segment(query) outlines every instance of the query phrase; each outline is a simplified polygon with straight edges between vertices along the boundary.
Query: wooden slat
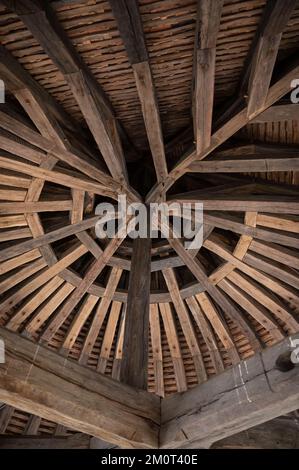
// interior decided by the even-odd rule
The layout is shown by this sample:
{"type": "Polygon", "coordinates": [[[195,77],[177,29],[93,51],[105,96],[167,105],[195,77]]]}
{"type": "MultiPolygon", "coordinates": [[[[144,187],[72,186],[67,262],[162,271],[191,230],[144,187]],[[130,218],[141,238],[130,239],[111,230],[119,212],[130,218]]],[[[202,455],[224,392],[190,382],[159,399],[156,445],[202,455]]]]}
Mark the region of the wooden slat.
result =
{"type": "Polygon", "coordinates": [[[94,345],[110,305],[121,276],[122,270],[114,267],[111,271],[109,279],[101,300],[99,304],[94,317],[91,324],[83,345],[79,360],[79,364],[86,364],[89,356],[92,351],[94,345]]]}
{"type": "Polygon", "coordinates": [[[97,366],[97,370],[102,373],[105,373],[106,368],[111,352],[112,345],[116,329],[120,314],[122,305],[120,302],[113,302],[111,307],[107,324],[102,344],[99,358],[97,366]]]}
{"type": "Polygon", "coordinates": [[[208,223],[220,228],[237,233],[251,236],[255,239],[261,240],[269,242],[277,243],[284,246],[297,248],[298,246],[299,239],[297,235],[289,234],[285,234],[284,232],[280,231],[267,230],[259,228],[255,228],[247,226],[239,222],[231,216],[227,215],[223,216],[223,214],[219,213],[205,213],[205,221],[208,223]]]}
{"type": "Polygon", "coordinates": [[[47,302],[44,307],[37,310],[32,319],[26,325],[24,331],[28,336],[33,335],[40,328],[45,324],[48,319],[59,307],[71,293],[74,289],[73,285],[68,283],[64,283],[51,297],[47,302]]]}
{"type": "Polygon", "coordinates": [[[109,243],[103,252],[102,256],[100,257],[92,263],[85,275],[66,302],[52,320],[42,335],[41,340],[47,342],[51,339],[82,298],[89,288],[99,275],[106,265],[106,263],[121,244],[126,235],[125,234],[121,236],[119,232],[109,243]]]}
{"type": "Polygon", "coordinates": [[[158,306],[157,304],[150,304],[150,325],[151,341],[153,358],[153,362],[155,382],[155,393],[159,396],[164,397],[164,383],[163,360],[163,356],[161,338],[160,318],[158,306]]]}
{"type": "Polygon", "coordinates": [[[159,227],[162,234],[166,233],[169,243],[181,258],[192,273],[206,291],[210,294],[213,299],[225,313],[231,317],[238,325],[243,333],[248,339],[254,350],[260,349],[260,345],[256,337],[255,333],[232,302],[228,298],[224,296],[216,286],[212,284],[197,259],[192,257],[192,256],[184,247],[179,238],[177,238],[169,228],[160,224],[159,227]]]}
{"type": "Polygon", "coordinates": [[[26,301],[24,305],[15,312],[6,325],[6,327],[12,330],[16,331],[19,327],[42,303],[49,298],[54,291],[63,283],[62,279],[58,277],[54,277],[42,287],[33,296],[33,297],[26,301]]]}
{"type": "MultiPolygon", "coordinates": [[[[255,300],[250,298],[246,293],[241,291],[238,286],[230,283],[227,279],[223,279],[218,285],[224,291],[250,315],[263,326],[266,330],[270,332],[271,336],[277,341],[283,340],[284,335],[280,329],[276,321],[262,306],[258,305],[255,300]]],[[[260,298],[257,295],[255,298],[256,299],[260,298]]]]}
{"type": "Polygon", "coordinates": [[[75,248],[49,268],[45,270],[39,275],[22,287],[12,295],[0,303],[1,316],[10,310],[18,303],[37,289],[43,285],[73,263],[84,254],[87,252],[86,248],[82,245],[75,248]]]}
{"type": "Polygon", "coordinates": [[[7,261],[1,263],[0,266],[0,275],[4,274],[17,267],[19,267],[23,265],[40,257],[41,256],[38,250],[34,249],[23,254],[10,259],[7,261]]]}
{"type": "Polygon", "coordinates": [[[179,393],[187,390],[187,384],[184,365],[182,357],[181,352],[179,341],[176,328],[174,321],[173,314],[170,307],[169,303],[162,303],[158,305],[161,314],[169,348],[174,368],[177,389],[179,393]]]}
{"type": "Polygon", "coordinates": [[[3,434],[4,434],[12,416],[13,416],[14,410],[15,410],[14,407],[12,407],[8,405],[5,405],[0,412],[0,433],[3,434]]]}
{"type": "Polygon", "coordinates": [[[191,164],[189,168],[190,172],[209,173],[235,173],[258,172],[275,172],[294,171],[298,171],[299,167],[299,159],[295,155],[291,157],[277,156],[268,157],[264,156],[257,157],[248,155],[243,157],[231,159],[228,158],[224,159],[217,158],[203,161],[196,161],[191,164]]]}
{"type": "MultiPolygon", "coordinates": [[[[156,185],[148,194],[146,200],[149,202],[160,199],[162,194],[163,194],[184,174],[189,171],[189,166],[196,161],[201,160],[205,158],[220,145],[227,140],[250,121],[250,119],[247,115],[247,109],[245,106],[241,111],[236,114],[218,129],[213,133],[210,146],[201,153],[197,153],[193,148],[186,152],[174,168],[169,173],[168,177],[161,183],[156,185]]],[[[285,95],[287,92],[291,90],[291,84],[294,76],[297,76],[299,69],[297,57],[294,62],[290,62],[290,67],[286,73],[276,82],[271,86],[264,104],[257,109],[255,111],[251,118],[252,119],[256,117],[285,95]]]]}
{"type": "Polygon", "coordinates": [[[299,257],[296,251],[273,243],[268,243],[262,242],[258,240],[253,240],[251,244],[250,249],[256,253],[263,255],[269,258],[296,269],[299,269],[299,257]]]}
{"type": "Polygon", "coordinates": [[[35,414],[45,419],[55,421],[68,427],[124,447],[158,447],[158,427],[160,416],[160,400],[152,394],[129,387],[67,359],[50,350],[17,335],[2,328],[0,333],[5,342],[6,348],[6,363],[0,365],[0,400],[29,413],[35,414]]]}

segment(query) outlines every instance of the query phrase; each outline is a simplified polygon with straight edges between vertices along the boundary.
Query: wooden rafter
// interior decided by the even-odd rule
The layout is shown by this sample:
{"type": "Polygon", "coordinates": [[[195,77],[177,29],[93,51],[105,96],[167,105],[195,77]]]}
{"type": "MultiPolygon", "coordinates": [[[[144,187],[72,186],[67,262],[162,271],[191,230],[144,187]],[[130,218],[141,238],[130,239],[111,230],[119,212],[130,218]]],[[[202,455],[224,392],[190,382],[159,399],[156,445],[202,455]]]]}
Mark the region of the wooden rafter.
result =
{"type": "Polygon", "coordinates": [[[142,23],[137,2],[136,0],[109,0],[110,5],[117,22],[118,27],[127,52],[128,58],[133,70],[138,93],[142,108],[143,117],[156,172],[158,182],[162,181],[166,178],[168,173],[159,111],[151,69],[143,31],[142,23]]]}
{"type": "Polygon", "coordinates": [[[219,31],[223,0],[197,0],[197,17],[193,73],[194,77],[193,106],[193,117],[194,135],[196,143],[196,151],[199,153],[209,146],[211,138],[214,94],[216,48],[217,36],[219,31]]]}

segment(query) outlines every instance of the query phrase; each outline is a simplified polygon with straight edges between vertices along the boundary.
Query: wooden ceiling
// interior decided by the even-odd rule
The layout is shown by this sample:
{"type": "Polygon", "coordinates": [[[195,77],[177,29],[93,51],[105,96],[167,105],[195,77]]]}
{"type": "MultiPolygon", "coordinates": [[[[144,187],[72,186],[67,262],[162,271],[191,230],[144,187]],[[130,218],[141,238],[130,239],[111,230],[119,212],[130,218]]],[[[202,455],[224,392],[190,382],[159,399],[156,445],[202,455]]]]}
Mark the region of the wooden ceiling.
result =
{"type": "Polygon", "coordinates": [[[161,396],[187,390],[299,330],[298,232],[299,110],[289,99],[292,79],[298,77],[299,4],[295,1],[200,1],[190,0],[136,1],[64,0],[48,2],[24,1],[2,1],[0,9],[1,56],[0,75],[6,86],[6,103],[0,105],[0,229],[0,324],[88,367],[119,379],[126,328],[127,302],[134,248],[132,241],[116,239],[100,243],[94,236],[94,206],[97,201],[117,199],[118,194],[125,193],[131,201],[199,201],[204,201],[205,240],[201,251],[191,254],[176,239],[153,241],[151,245],[149,314],[148,379],[148,390],[161,396]]]}

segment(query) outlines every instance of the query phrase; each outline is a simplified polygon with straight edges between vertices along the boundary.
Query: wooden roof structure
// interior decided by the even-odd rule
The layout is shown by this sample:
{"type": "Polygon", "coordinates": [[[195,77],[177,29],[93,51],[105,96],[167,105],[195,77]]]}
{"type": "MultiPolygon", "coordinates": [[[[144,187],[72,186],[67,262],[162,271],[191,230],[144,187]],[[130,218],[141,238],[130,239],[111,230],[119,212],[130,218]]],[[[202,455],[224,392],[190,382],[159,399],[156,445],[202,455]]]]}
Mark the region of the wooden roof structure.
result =
{"type": "MultiPolygon", "coordinates": [[[[0,0],[0,77],[5,87],[5,101],[0,106],[0,337],[4,339],[8,359],[0,367],[0,401],[7,403],[4,433],[14,412],[39,416],[28,419],[40,427],[42,419],[126,447],[171,447],[195,445],[206,446],[228,435],[298,409],[298,366],[278,374],[275,360],[297,340],[299,329],[299,191],[299,108],[296,89],[299,83],[299,3],[295,0],[0,0]],[[186,250],[181,239],[166,237],[161,225],[159,240],[120,238],[98,240],[94,228],[98,217],[94,212],[97,203],[114,201],[124,193],[130,202],[204,202],[204,238],[201,250],[186,250]],[[232,423],[225,435],[219,429],[228,416],[213,408],[220,420],[214,429],[199,425],[189,408],[217,394],[227,397],[228,410],[240,415],[241,424],[232,423]],[[280,391],[274,397],[256,381],[256,370],[280,391]],[[230,406],[229,383],[240,398],[230,406]],[[266,411],[256,416],[250,407],[252,403],[266,411]],[[92,404],[95,393],[99,397],[94,414],[92,404]],[[238,408],[244,402],[244,420],[238,408]],[[73,411],[70,396],[78,407],[73,411]]],[[[28,423],[20,428],[28,435],[28,423]]]]}

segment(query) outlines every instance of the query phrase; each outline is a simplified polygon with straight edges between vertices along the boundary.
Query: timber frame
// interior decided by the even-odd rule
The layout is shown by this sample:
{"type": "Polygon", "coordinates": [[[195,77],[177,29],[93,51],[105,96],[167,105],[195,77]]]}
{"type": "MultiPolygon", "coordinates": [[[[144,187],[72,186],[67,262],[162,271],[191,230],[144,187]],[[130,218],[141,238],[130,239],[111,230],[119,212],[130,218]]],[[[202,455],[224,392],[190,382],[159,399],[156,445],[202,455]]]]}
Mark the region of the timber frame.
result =
{"type": "MultiPolygon", "coordinates": [[[[36,435],[44,419],[86,435],[81,446],[101,445],[102,440],[119,447],[170,448],[209,447],[220,440],[298,409],[298,364],[289,362],[289,370],[283,372],[276,361],[283,354],[290,354],[299,331],[299,125],[299,107],[291,97],[298,74],[299,5],[297,0],[247,0],[243,6],[223,0],[189,0],[156,2],[149,0],[52,0],[0,0],[0,79],[4,82],[7,101],[0,104],[0,336],[5,341],[6,363],[0,365],[0,402],[7,404],[0,415],[0,432],[9,428],[15,409],[31,415],[23,430],[25,435],[36,435]],[[203,242],[201,249],[187,250],[183,242],[159,220],[154,221],[160,239],[138,238],[133,241],[120,231],[113,239],[97,240],[95,206],[100,202],[116,203],[120,195],[126,195],[128,203],[164,203],[170,206],[202,202],[204,211],[203,242]]],[[[70,448],[80,441],[80,434],[67,440],[70,448]]],[[[57,435],[57,446],[63,445],[65,436],[57,435]]]]}

